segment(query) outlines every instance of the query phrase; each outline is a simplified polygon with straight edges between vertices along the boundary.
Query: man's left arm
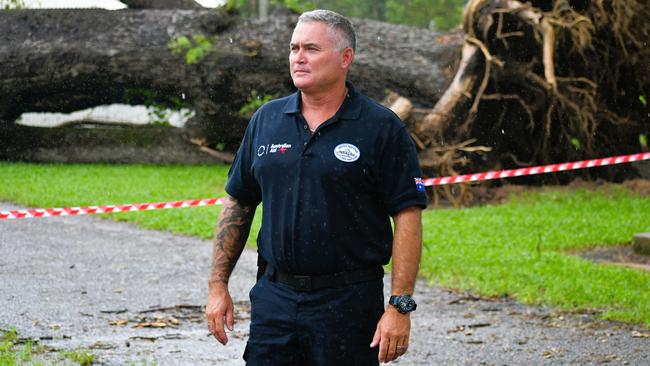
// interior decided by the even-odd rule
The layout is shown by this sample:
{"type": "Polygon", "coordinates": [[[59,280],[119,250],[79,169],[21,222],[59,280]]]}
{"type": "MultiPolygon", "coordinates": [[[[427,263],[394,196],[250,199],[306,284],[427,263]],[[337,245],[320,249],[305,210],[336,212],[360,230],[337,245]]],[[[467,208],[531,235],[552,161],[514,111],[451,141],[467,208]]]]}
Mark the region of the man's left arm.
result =
{"type": "MultiPolygon", "coordinates": [[[[410,207],[399,212],[393,216],[394,226],[394,238],[392,252],[392,274],[391,295],[413,294],[420,261],[422,244],[422,234],[421,211],[420,207],[410,207]]],[[[410,313],[402,314],[393,305],[388,305],[378,324],[370,347],[379,346],[379,362],[389,362],[396,359],[407,351],[409,345],[410,329],[410,313]]]]}

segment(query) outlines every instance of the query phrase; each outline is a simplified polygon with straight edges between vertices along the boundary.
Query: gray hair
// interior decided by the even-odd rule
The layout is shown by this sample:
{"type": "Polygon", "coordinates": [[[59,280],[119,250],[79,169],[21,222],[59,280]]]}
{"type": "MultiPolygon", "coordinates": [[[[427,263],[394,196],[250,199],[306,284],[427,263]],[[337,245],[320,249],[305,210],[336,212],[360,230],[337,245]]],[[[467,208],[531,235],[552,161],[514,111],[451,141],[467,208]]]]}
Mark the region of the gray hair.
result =
{"type": "Polygon", "coordinates": [[[301,14],[298,20],[298,24],[310,22],[321,22],[327,24],[330,30],[334,31],[338,50],[341,51],[348,47],[349,47],[356,51],[356,36],[355,31],[350,21],[342,15],[333,11],[318,9],[301,14]]]}

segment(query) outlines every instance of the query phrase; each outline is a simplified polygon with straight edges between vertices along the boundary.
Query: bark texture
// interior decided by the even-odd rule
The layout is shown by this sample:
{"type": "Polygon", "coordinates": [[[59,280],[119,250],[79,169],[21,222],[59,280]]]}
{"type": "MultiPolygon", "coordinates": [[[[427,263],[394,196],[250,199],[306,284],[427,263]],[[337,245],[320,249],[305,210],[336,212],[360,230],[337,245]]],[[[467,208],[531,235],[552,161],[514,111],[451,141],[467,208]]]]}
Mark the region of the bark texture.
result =
{"type": "MultiPolygon", "coordinates": [[[[67,112],[110,103],[142,104],[149,99],[170,106],[181,103],[195,109],[196,115],[188,122],[188,138],[200,139],[205,147],[225,142],[226,149],[232,151],[238,144],[248,120],[239,113],[254,89],[260,95],[284,95],[294,91],[288,72],[288,43],[298,15],[280,12],[263,20],[247,19],[214,10],[126,10],[119,11],[89,10],[25,10],[0,13],[0,121],[10,123],[25,112],[48,111],[67,112]],[[204,36],[212,45],[201,60],[193,64],[186,64],[183,54],[174,55],[169,48],[170,42],[182,36],[192,40],[198,35],[204,36]]],[[[408,97],[414,104],[431,106],[443,93],[453,74],[461,42],[460,34],[441,34],[419,29],[364,20],[354,20],[359,35],[357,56],[349,78],[362,90],[376,99],[383,99],[388,88],[408,97]]]]}
{"type": "Polygon", "coordinates": [[[132,9],[199,9],[204,8],[200,4],[192,0],[119,0],[123,3],[132,9]]]}

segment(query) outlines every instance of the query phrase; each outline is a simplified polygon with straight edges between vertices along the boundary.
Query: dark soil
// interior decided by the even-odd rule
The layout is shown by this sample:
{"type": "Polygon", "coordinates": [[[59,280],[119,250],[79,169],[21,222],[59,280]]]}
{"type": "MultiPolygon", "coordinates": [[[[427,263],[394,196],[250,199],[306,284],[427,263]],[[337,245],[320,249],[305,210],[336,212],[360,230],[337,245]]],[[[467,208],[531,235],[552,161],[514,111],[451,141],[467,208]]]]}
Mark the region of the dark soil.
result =
{"type": "Polygon", "coordinates": [[[632,246],[626,246],[605,247],[593,248],[588,250],[571,253],[586,259],[599,263],[609,263],[642,270],[650,272],[650,256],[638,254],[633,251],[632,246]]]}

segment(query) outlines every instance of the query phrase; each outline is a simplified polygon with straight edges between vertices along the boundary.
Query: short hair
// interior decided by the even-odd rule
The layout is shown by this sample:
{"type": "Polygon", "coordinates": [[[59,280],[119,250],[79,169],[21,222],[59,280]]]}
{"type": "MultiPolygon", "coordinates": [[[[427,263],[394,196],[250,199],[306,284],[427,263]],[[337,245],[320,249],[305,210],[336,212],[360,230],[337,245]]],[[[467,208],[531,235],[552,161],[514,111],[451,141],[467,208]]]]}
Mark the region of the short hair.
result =
{"type": "Polygon", "coordinates": [[[330,29],[336,33],[337,45],[337,49],[341,51],[348,47],[349,47],[356,51],[356,35],[352,23],[342,15],[336,12],[327,10],[318,9],[301,14],[298,20],[298,24],[310,22],[321,22],[327,24],[330,29]]]}

